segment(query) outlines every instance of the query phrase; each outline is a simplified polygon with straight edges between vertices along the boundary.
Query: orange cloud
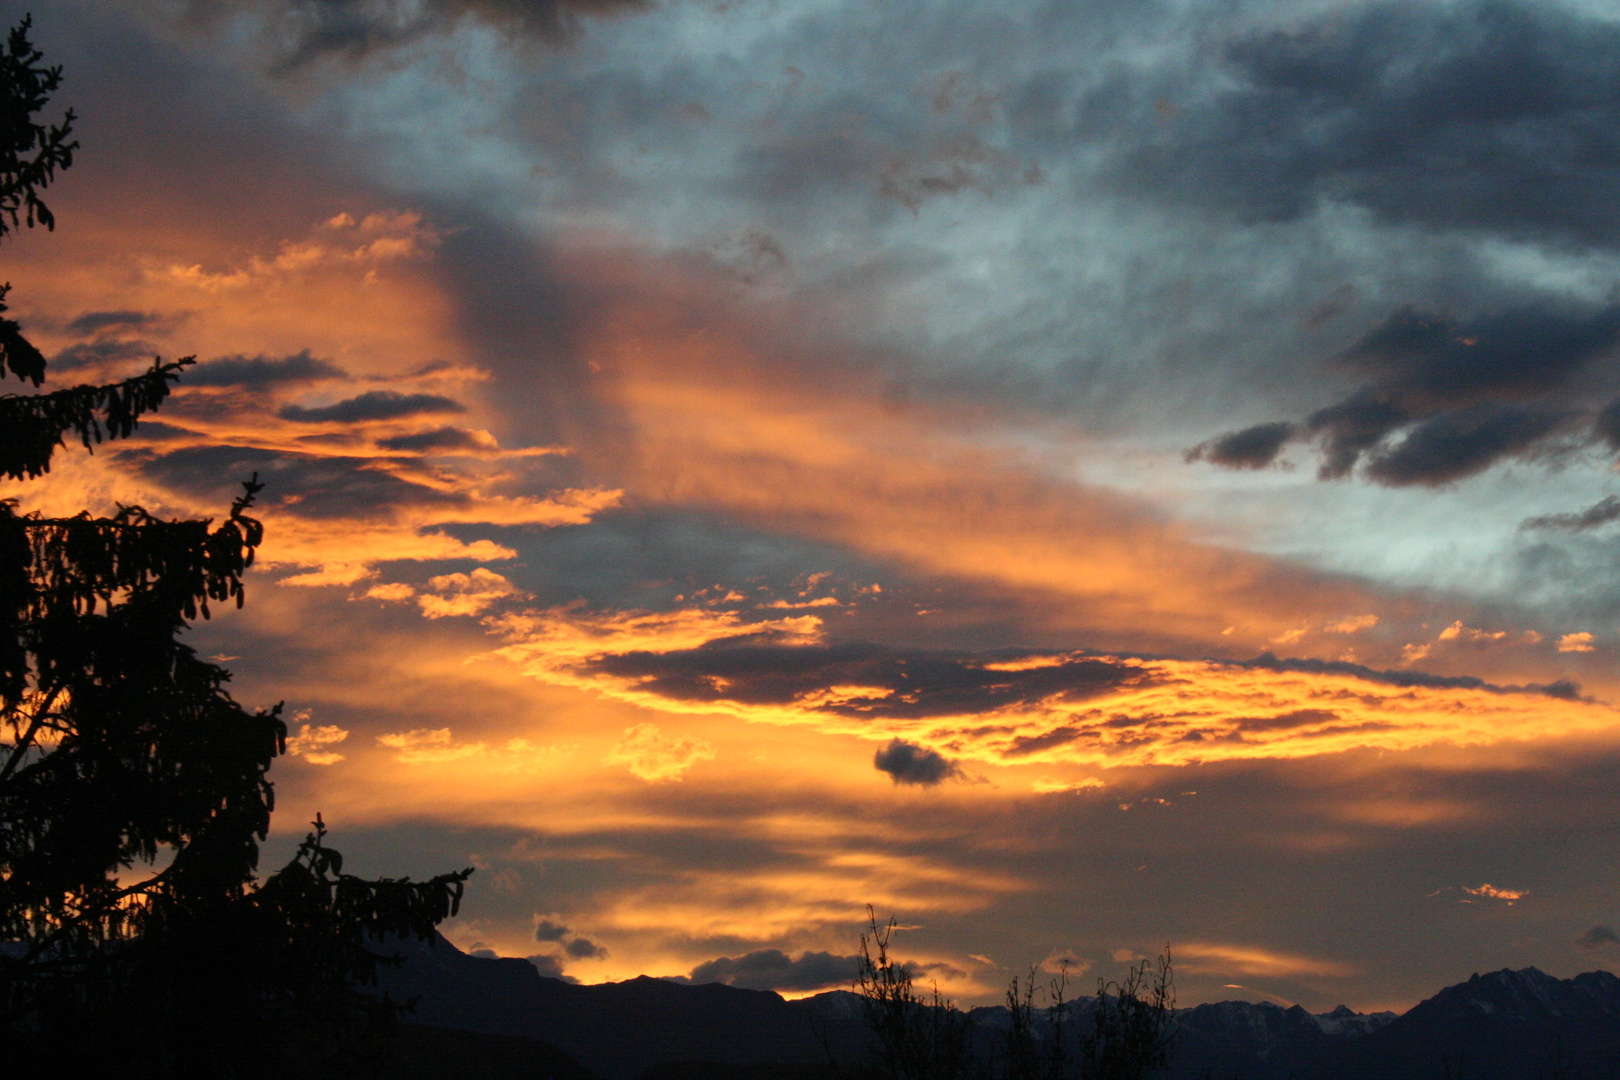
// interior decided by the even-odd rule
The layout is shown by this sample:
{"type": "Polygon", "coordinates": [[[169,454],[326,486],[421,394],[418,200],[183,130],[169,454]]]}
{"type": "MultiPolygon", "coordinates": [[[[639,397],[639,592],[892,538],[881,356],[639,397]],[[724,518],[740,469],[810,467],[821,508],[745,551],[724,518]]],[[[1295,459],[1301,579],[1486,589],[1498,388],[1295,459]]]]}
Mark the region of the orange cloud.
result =
{"type": "MultiPolygon", "coordinates": [[[[300,757],[309,764],[320,766],[334,765],[345,760],[344,755],[328,751],[326,747],[342,742],[348,738],[350,732],[335,725],[325,725],[313,726],[308,723],[301,723],[295,733],[288,736],[286,743],[286,751],[289,756],[300,757]]],[[[307,720],[310,712],[303,710],[293,716],[294,721],[307,720]]]]}
{"type": "Polygon", "coordinates": [[[1228,975],[1235,972],[1242,975],[1278,978],[1304,976],[1331,977],[1348,977],[1357,974],[1355,967],[1334,961],[1275,951],[1256,946],[1201,942],[1191,942],[1175,946],[1175,960],[1179,969],[1189,974],[1205,974],[1228,975]]]}
{"type": "MultiPolygon", "coordinates": [[[[822,338],[801,346],[792,326],[726,317],[699,284],[675,282],[656,297],[638,280],[638,301],[607,310],[584,344],[599,395],[623,413],[613,442],[582,429],[575,440],[585,455],[640,501],[718,511],[766,529],[821,538],[931,574],[1040,596],[1098,639],[1181,650],[1191,642],[1219,642],[1222,628],[1241,625],[1251,646],[1306,625],[1334,621],[1337,633],[1349,632],[1340,611],[1379,607],[1381,618],[1404,603],[1344,580],[1198,542],[1135,499],[1061,476],[1050,463],[1021,455],[983,413],[952,405],[887,408],[883,381],[822,338]]],[[[1079,454],[1085,445],[1073,432],[1048,432],[1079,454]]],[[[1041,421],[1008,415],[1007,425],[1041,421]]]]}
{"type": "Polygon", "coordinates": [[[1497,888],[1489,883],[1485,883],[1475,888],[1464,887],[1463,891],[1470,895],[1484,898],[1504,900],[1510,907],[1517,901],[1529,895],[1528,891],[1497,888]]]}
{"type": "Polygon", "coordinates": [[[86,344],[63,313],[102,309],[134,315],[91,332],[97,346],[120,346],[59,374],[60,379],[91,380],[127,374],[130,350],[198,354],[204,359],[133,441],[90,455],[69,452],[43,482],[0,490],[48,513],[109,512],[115,503],[137,502],[164,517],[216,515],[231,497],[217,489],[271,461],[278,466],[257,512],[268,526],[259,564],[288,572],[295,585],[351,584],[366,579],[382,561],[462,559],[487,562],[513,558],[512,549],[487,540],[458,539],[441,530],[452,524],[575,526],[620,503],[620,491],[588,487],[533,494],[524,473],[531,460],[564,452],[556,446],[501,448],[477,420],[488,411],[473,391],[485,378],[461,344],[453,313],[430,271],[443,231],[414,210],[335,215],[298,235],[257,251],[208,232],[143,233],[135,244],[114,228],[76,227],[68,244],[40,246],[19,269],[38,343],[50,351],[86,344]],[[357,497],[304,514],[300,501],[336,484],[357,497]],[[474,426],[452,428],[418,414],[424,409],[462,413],[474,426]],[[329,405],[333,387],[348,387],[348,406],[331,413],[304,408],[310,400],[329,405]]]}
{"type": "Polygon", "coordinates": [[[499,600],[521,593],[512,583],[500,575],[482,568],[476,568],[467,574],[458,573],[432,577],[428,583],[429,590],[417,596],[417,601],[424,615],[429,618],[477,615],[499,600]]]}
{"type": "Polygon", "coordinates": [[[625,765],[634,776],[650,782],[679,781],[684,773],[699,761],[712,760],[716,754],[712,745],[701,740],[679,737],[665,737],[654,724],[644,723],[625,730],[624,736],[609,752],[606,759],[609,763],[625,765]]]}
{"type": "Polygon", "coordinates": [[[1366,614],[1361,616],[1351,617],[1331,623],[1323,627],[1324,632],[1344,634],[1355,634],[1375,626],[1380,622],[1379,616],[1372,614],[1366,614]]]}
{"type": "Polygon", "coordinates": [[[669,713],[724,713],[755,722],[810,725],[827,732],[884,740],[900,737],[951,757],[993,764],[1182,765],[1223,760],[1297,758],[1363,748],[1404,750],[1440,744],[1470,746],[1615,731],[1620,715],[1608,705],[1576,698],[1566,690],[1502,689],[1473,680],[1394,675],[1346,664],[1149,659],[1076,653],[1033,655],[1012,666],[1004,658],[938,657],[887,649],[824,646],[814,618],[746,623],[738,613],[691,609],[660,614],[587,612],[575,607],[489,619],[488,626],[509,640],[496,654],[543,680],[593,689],[604,695],[669,713]],[[924,664],[934,673],[926,678],[908,673],[924,664]]]}
{"type": "Polygon", "coordinates": [[[397,760],[406,764],[440,763],[484,755],[489,750],[484,742],[455,743],[449,728],[421,729],[379,735],[376,740],[378,745],[397,750],[397,760]]]}

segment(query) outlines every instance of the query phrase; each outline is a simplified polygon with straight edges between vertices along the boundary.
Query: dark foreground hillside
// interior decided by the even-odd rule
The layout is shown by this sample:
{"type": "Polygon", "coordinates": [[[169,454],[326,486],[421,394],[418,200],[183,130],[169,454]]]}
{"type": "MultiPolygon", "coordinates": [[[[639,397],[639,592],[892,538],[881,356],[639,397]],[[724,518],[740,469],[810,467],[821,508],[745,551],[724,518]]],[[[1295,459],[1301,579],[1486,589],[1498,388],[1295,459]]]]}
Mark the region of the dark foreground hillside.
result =
{"type": "MultiPolygon", "coordinates": [[[[420,999],[402,1046],[401,1078],[600,1080],[823,1080],[862,1060],[870,1045],[856,996],[840,990],[789,1003],[774,993],[718,985],[690,986],[644,977],[624,982],[582,987],[543,977],[525,960],[469,957],[441,939],[434,946],[402,944],[407,961],[385,977],[390,994],[420,999]]],[[[1169,1080],[1612,1080],[1620,1075],[1620,979],[1601,971],[1561,981],[1534,969],[1493,972],[1445,989],[1401,1016],[1356,1014],[1344,1008],[1320,1015],[1267,1003],[1225,1002],[1181,1010],[1169,1080]]],[[[992,1054],[1008,1024],[1007,1010],[997,1007],[971,1011],[974,1043],[992,1054]]],[[[1094,1003],[1084,998],[1069,1005],[1072,1030],[1084,1030],[1094,1003]]]]}

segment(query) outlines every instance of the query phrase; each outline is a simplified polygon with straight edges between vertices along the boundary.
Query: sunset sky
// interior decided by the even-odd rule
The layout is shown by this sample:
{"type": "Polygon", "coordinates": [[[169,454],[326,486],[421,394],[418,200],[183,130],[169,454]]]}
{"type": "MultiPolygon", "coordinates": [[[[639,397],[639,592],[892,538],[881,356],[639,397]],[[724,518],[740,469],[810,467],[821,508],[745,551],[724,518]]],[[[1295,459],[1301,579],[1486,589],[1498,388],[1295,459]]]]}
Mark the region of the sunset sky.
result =
{"type": "Polygon", "coordinates": [[[7,26],[32,11],[35,41],[63,71],[82,149],[47,197],[59,222],[0,248],[13,313],[50,358],[54,387],[126,377],[161,357],[197,356],[174,397],[128,441],[60,453],[50,477],[0,492],[51,514],[137,503],[165,516],[219,516],[256,471],[267,538],[243,610],[218,613],[189,639],[231,669],[244,705],[284,703],[291,733],[265,869],[284,861],[318,810],[356,873],[393,876],[478,867],[449,938],[589,983],[653,973],[802,993],[847,986],[866,905],[903,923],[895,947],[964,1004],[995,1001],[1013,974],[1068,958],[1082,990],[1171,943],[1182,1004],[1231,998],[1398,1009],[1474,972],[1533,965],[1562,977],[1620,961],[1620,16],[1611,3],[873,0],[2,0],[7,26]]]}

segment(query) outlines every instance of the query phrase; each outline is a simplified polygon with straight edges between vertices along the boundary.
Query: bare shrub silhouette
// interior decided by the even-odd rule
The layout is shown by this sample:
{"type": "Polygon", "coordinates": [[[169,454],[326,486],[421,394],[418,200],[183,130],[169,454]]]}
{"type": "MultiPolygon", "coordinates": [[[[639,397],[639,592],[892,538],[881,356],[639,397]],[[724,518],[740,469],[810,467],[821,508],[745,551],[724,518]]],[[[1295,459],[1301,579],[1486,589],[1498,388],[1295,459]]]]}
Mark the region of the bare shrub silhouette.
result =
{"type": "Polygon", "coordinates": [[[881,925],[868,905],[869,921],[860,941],[858,977],[855,984],[874,1043],[873,1060],[865,1075],[888,1080],[1146,1080],[1166,1068],[1175,1037],[1175,998],[1172,954],[1168,946],[1157,960],[1133,963],[1122,980],[1099,980],[1097,998],[1068,1001],[1069,974],[1066,962],[1041,988],[1036,967],[1010,981],[1004,997],[1008,1023],[999,1039],[978,1037],[970,1020],[934,986],[926,997],[915,990],[913,968],[893,957],[892,936],[899,924],[894,916],[881,925]]]}
{"type": "Polygon", "coordinates": [[[969,1051],[967,1018],[950,1001],[942,997],[936,983],[926,998],[915,992],[911,968],[894,960],[889,947],[898,923],[894,916],[880,926],[872,906],[868,906],[869,924],[859,941],[857,991],[862,999],[865,1019],[876,1038],[877,1050],[872,1072],[883,1080],[957,1080],[971,1075],[972,1056],[969,1051]]]}
{"type": "Polygon", "coordinates": [[[1175,997],[1172,958],[1168,944],[1154,963],[1144,959],[1130,967],[1125,978],[1117,982],[1100,979],[1092,1027],[1081,1044],[1082,1077],[1086,1080],[1141,1080],[1166,1067],[1175,1035],[1175,997]]]}

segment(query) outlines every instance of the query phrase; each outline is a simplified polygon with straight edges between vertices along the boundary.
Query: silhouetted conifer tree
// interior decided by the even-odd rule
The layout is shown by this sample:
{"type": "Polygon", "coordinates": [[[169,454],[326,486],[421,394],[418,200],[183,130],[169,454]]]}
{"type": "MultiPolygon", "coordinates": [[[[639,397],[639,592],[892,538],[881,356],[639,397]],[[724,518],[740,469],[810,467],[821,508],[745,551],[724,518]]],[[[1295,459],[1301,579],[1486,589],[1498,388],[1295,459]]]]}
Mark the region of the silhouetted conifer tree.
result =
{"type": "MultiPolygon", "coordinates": [[[[469,869],[423,881],[362,879],[345,873],[319,818],[292,862],[259,884],[254,878],[274,803],[267,770],[286,742],[280,707],[249,713],[226,692],[229,673],[178,640],[193,619],[210,617],[210,603],[243,603],[242,579],[262,538],[262,525],[247,513],[260,486],[254,478],[223,520],[160,520],[134,505],[107,517],[46,518],[0,500],[0,1038],[6,1064],[19,1075],[208,1077],[353,1076],[382,1044],[396,1009],[357,990],[375,980],[377,938],[410,934],[425,939],[458,907],[469,869]]],[[[15,481],[41,476],[70,433],[85,446],[130,435],[140,416],[160,406],[190,357],[115,384],[0,396],[0,473],[15,481]]],[[[28,19],[10,31],[0,63],[0,239],[24,225],[55,225],[39,192],[73,161],[72,112],[52,126],[37,119],[62,78],[30,43],[28,19]]],[[[0,373],[39,388],[47,361],[11,319],[0,319],[0,373]]]]}

